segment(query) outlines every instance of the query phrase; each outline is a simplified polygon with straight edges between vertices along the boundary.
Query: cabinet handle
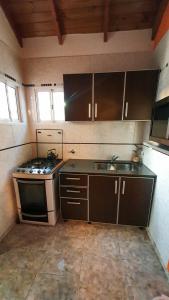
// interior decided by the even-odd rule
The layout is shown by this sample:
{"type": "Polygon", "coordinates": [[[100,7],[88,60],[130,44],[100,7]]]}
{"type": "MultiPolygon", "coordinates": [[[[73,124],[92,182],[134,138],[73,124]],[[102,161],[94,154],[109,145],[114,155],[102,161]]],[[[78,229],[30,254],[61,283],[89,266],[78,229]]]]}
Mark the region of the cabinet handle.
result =
{"type": "Polygon", "coordinates": [[[80,193],[82,191],[76,190],[68,190],[67,188],[66,192],[71,193],[80,193]]]}
{"type": "Polygon", "coordinates": [[[77,178],[73,177],[75,178],[67,177],[65,178],[68,180],[80,180],[80,178],[77,178]]]}
{"type": "Polygon", "coordinates": [[[127,119],[128,113],[128,102],[126,102],[125,111],[125,116],[127,119]]]}
{"type": "Polygon", "coordinates": [[[91,118],[91,103],[89,103],[88,106],[88,118],[91,118]]]}
{"type": "Polygon", "coordinates": [[[122,195],[126,194],[125,193],[125,181],[123,181],[122,186],[122,195]]]}
{"type": "Polygon", "coordinates": [[[96,102],[95,105],[95,118],[97,118],[97,107],[98,107],[96,102]]]}
{"type": "Polygon", "coordinates": [[[80,202],[69,202],[68,200],[67,204],[70,205],[80,205],[80,202]]]}
{"type": "Polygon", "coordinates": [[[116,179],[115,182],[115,194],[117,194],[118,183],[116,179]]]}

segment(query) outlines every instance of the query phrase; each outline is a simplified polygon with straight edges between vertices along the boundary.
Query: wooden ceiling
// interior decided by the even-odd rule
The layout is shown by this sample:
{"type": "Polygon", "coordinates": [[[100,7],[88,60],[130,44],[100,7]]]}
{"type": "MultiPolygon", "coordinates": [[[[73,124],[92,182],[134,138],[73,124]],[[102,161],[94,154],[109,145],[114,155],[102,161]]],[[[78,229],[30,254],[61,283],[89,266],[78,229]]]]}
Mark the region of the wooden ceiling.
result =
{"type": "Polygon", "coordinates": [[[15,32],[20,44],[22,44],[22,38],[50,36],[58,36],[59,43],[62,44],[63,40],[62,36],[66,34],[83,33],[93,33],[104,32],[104,41],[107,41],[108,36],[108,32],[126,30],[153,28],[155,25],[154,32],[157,30],[160,19],[168,1],[169,0],[0,0],[1,5],[5,13],[15,32]]]}

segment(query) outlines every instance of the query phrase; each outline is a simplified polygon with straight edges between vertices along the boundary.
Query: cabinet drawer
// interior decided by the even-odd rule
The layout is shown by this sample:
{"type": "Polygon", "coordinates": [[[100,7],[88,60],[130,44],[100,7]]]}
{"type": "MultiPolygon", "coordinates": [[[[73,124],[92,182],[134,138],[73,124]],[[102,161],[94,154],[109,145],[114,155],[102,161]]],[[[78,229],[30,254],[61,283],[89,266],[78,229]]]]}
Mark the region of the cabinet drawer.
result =
{"type": "Polygon", "coordinates": [[[65,199],[61,198],[61,211],[63,219],[72,219],[83,220],[87,220],[87,209],[88,201],[86,200],[68,199],[70,198],[65,199]]]}
{"type": "Polygon", "coordinates": [[[82,186],[87,186],[87,175],[70,174],[61,174],[60,177],[60,184],[63,185],[82,186]]]}
{"type": "Polygon", "coordinates": [[[72,187],[66,186],[68,187],[60,187],[60,196],[63,197],[78,198],[88,199],[87,198],[87,188],[72,187]]]}

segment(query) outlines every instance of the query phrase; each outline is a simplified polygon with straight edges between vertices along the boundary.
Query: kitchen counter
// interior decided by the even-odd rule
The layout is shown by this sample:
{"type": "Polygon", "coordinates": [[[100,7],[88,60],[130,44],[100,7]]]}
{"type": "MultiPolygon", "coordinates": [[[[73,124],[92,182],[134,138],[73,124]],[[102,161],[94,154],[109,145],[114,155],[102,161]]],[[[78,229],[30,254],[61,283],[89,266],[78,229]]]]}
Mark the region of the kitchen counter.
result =
{"type": "MultiPolygon", "coordinates": [[[[137,167],[132,170],[113,170],[97,169],[96,164],[94,163],[105,162],[104,160],[100,160],[78,159],[71,159],[67,161],[66,161],[64,165],[59,169],[59,173],[74,173],[93,174],[99,174],[119,176],[126,175],[130,176],[147,177],[156,177],[156,175],[149,169],[144,165],[142,164],[135,164],[137,167]]],[[[129,161],[122,161],[125,163],[132,163],[129,161]]],[[[114,162],[117,163],[118,161],[114,162]]]]}

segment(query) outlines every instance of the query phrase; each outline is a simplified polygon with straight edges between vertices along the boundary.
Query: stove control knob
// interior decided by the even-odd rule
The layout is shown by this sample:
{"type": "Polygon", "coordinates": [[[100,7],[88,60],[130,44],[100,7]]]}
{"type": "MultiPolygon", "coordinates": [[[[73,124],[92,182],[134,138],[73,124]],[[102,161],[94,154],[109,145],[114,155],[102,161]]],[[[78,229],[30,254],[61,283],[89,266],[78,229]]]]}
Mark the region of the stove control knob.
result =
{"type": "Polygon", "coordinates": [[[39,175],[41,172],[39,169],[38,171],[39,175]]]}
{"type": "Polygon", "coordinates": [[[23,170],[21,170],[22,173],[26,173],[25,172],[24,168],[23,170]]]}
{"type": "Polygon", "coordinates": [[[46,170],[45,171],[44,169],[43,174],[46,174],[46,170]]]}
{"type": "Polygon", "coordinates": [[[17,169],[17,172],[21,172],[21,170],[19,169],[17,169]]]}
{"type": "Polygon", "coordinates": [[[30,169],[29,173],[33,173],[32,169],[31,171],[30,169]]]}

